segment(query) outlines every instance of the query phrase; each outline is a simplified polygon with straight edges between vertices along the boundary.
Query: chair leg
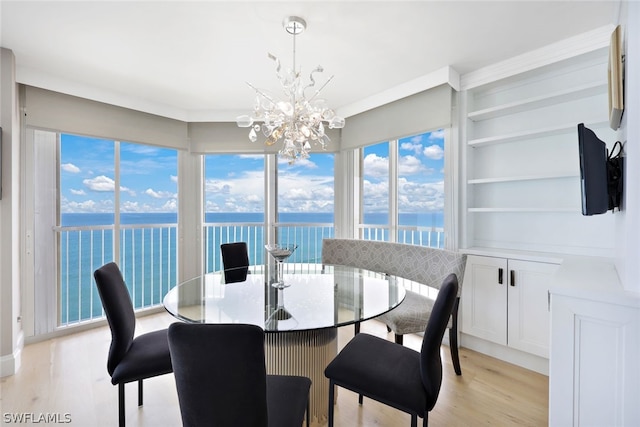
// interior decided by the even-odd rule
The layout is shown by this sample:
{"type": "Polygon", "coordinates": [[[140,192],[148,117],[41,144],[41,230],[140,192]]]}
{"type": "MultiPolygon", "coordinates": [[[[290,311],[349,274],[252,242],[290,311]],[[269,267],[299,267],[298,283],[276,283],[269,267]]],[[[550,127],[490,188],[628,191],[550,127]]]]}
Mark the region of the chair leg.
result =
{"type": "Polygon", "coordinates": [[[334,397],[334,390],[335,386],[333,382],[334,381],[330,381],[329,386],[329,392],[328,413],[328,427],[333,427],[334,411],[334,404],[335,406],[334,397]]]}
{"type": "Polygon", "coordinates": [[[143,380],[139,380],[138,383],[138,406],[142,406],[143,404],[143,380]]]}
{"type": "Polygon", "coordinates": [[[403,345],[403,335],[401,334],[397,334],[396,332],[395,337],[395,343],[402,345],[403,345]]]}
{"type": "Polygon", "coordinates": [[[453,364],[456,375],[461,375],[461,368],[459,358],[457,338],[457,331],[452,327],[449,332],[449,338],[450,350],[453,364]]]}
{"type": "Polygon", "coordinates": [[[461,368],[459,359],[458,348],[458,330],[457,325],[459,298],[457,298],[454,304],[454,307],[452,313],[452,326],[449,330],[449,342],[452,361],[456,375],[461,375],[461,368]]]}
{"type": "Polygon", "coordinates": [[[428,412],[425,412],[423,419],[423,427],[428,427],[428,412]]]}
{"type": "Polygon", "coordinates": [[[354,325],[354,331],[356,335],[359,333],[360,333],[360,322],[356,322],[354,325]]]}
{"type": "Polygon", "coordinates": [[[363,396],[364,395],[360,394],[358,396],[358,401],[359,405],[362,405],[363,403],[363,396]]]}
{"type": "Polygon", "coordinates": [[[417,427],[417,415],[415,414],[411,414],[411,427],[417,427]]]}
{"type": "Polygon", "coordinates": [[[120,383],[119,385],[118,383],[118,400],[119,422],[119,427],[125,427],[125,387],[124,389],[125,384],[124,383],[120,383]]]}
{"type": "Polygon", "coordinates": [[[310,402],[309,397],[307,401],[306,416],[306,427],[310,427],[310,402]]]}

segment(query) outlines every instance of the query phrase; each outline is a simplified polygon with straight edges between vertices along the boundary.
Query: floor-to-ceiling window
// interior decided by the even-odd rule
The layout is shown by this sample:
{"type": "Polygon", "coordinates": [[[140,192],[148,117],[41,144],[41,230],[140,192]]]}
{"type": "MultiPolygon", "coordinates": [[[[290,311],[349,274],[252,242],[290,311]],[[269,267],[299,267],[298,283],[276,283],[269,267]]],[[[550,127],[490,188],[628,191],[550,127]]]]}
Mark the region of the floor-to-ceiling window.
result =
{"type": "Polygon", "coordinates": [[[177,150],[58,132],[30,130],[29,146],[32,153],[33,184],[33,207],[34,247],[34,293],[35,319],[34,334],[45,333],[66,326],[103,317],[102,305],[93,280],[93,272],[103,264],[116,260],[122,272],[135,309],[157,306],[168,290],[177,283],[177,150]]]}
{"type": "Polygon", "coordinates": [[[264,182],[265,166],[265,155],[255,155],[211,154],[204,156],[204,246],[205,272],[216,271],[222,268],[220,253],[220,243],[247,241],[250,264],[262,264],[263,256],[265,213],[265,186],[264,182]]]}
{"type": "Polygon", "coordinates": [[[291,165],[279,158],[262,155],[210,154],[204,155],[204,247],[205,271],[215,271],[222,268],[219,245],[223,243],[243,241],[248,245],[250,263],[255,266],[264,265],[264,245],[269,238],[278,243],[294,243],[299,246],[289,261],[304,264],[320,262],[322,238],[333,237],[334,195],[334,155],[330,153],[312,153],[308,159],[301,159],[291,165]]]}
{"type": "Polygon", "coordinates": [[[362,157],[362,184],[360,236],[365,239],[390,241],[436,247],[444,247],[444,182],[445,178],[444,147],[444,133],[441,129],[385,142],[366,146],[361,149],[362,157]]]}
{"type": "Polygon", "coordinates": [[[390,203],[389,199],[390,181],[389,161],[390,151],[390,142],[384,142],[367,146],[362,149],[363,156],[362,165],[362,198],[361,202],[362,210],[362,237],[366,239],[388,241],[389,237],[390,203]]]}
{"type": "Polygon", "coordinates": [[[278,163],[277,188],[277,237],[278,243],[296,243],[298,247],[289,261],[304,264],[321,263],[321,255],[322,239],[334,237],[334,155],[330,153],[312,153],[308,159],[302,159],[291,165],[281,159],[278,163]]]}
{"type": "Polygon", "coordinates": [[[398,141],[397,180],[397,201],[398,223],[397,238],[398,242],[415,244],[434,247],[442,247],[444,243],[444,181],[445,177],[444,154],[444,134],[443,129],[403,138],[398,141]]]}
{"type": "Polygon", "coordinates": [[[176,284],[177,236],[177,150],[156,147],[126,142],[117,142],[116,147],[119,160],[116,164],[119,178],[119,186],[114,190],[119,199],[119,229],[120,267],[131,283],[137,284],[131,288],[133,304],[135,308],[159,305],[168,290],[176,284]]]}

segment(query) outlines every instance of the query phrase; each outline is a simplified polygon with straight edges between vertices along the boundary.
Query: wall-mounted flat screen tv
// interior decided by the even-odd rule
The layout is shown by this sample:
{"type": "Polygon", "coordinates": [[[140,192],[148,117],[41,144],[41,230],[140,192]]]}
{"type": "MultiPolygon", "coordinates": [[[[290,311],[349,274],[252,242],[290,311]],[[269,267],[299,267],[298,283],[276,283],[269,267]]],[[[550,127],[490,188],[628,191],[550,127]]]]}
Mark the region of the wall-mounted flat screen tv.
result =
{"type": "Polygon", "coordinates": [[[608,179],[607,174],[607,164],[608,156],[606,144],[598,138],[594,132],[586,127],[581,122],[578,127],[579,150],[582,206],[582,215],[592,215],[605,213],[609,208],[608,179]]]}

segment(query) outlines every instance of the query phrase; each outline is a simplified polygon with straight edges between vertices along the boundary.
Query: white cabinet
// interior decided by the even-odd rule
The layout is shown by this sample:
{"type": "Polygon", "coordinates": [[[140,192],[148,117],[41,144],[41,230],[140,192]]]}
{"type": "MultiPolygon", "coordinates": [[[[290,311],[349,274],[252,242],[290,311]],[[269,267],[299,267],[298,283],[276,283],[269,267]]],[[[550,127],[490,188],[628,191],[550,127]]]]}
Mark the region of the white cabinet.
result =
{"type": "Polygon", "coordinates": [[[640,368],[637,355],[640,351],[640,294],[623,290],[613,264],[590,260],[586,262],[564,262],[557,274],[551,289],[551,348],[549,364],[549,423],[550,427],[577,426],[640,426],[640,368]]]}
{"type": "Polygon", "coordinates": [[[470,255],[467,259],[462,297],[462,332],[492,342],[539,356],[548,358],[549,344],[549,316],[548,293],[551,277],[557,268],[557,264],[492,257],[470,255]]]}

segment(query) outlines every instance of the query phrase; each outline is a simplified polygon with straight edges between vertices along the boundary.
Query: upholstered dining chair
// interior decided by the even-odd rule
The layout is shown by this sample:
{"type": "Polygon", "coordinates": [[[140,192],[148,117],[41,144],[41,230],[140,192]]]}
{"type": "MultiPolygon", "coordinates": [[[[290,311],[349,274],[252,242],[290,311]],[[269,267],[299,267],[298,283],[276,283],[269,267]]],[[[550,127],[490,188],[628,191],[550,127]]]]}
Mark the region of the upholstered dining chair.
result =
{"type": "Polygon", "coordinates": [[[220,245],[221,255],[225,278],[225,283],[240,282],[246,280],[246,276],[249,272],[248,268],[250,264],[249,263],[248,250],[246,242],[234,242],[232,243],[225,243],[220,245]]]}
{"type": "Polygon", "coordinates": [[[306,422],[309,427],[309,394],[311,383],[309,378],[298,376],[267,375],[265,365],[264,332],[259,326],[244,324],[198,324],[174,323],[169,328],[168,336],[183,427],[205,426],[232,427],[301,427],[306,414],[306,422]]]}
{"type": "Polygon", "coordinates": [[[130,296],[119,268],[113,261],[95,270],[94,276],[103,307],[110,327],[112,339],[107,360],[107,369],[113,385],[118,385],[119,426],[125,426],[125,383],[138,381],[138,405],[143,406],[143,379],[173,372],[172,368],[167,335],[167,328],[144,334],[134,338],[136,319],[130,296]]]}
{"type": "Polygon", "coordinates": [[[335,387],[339,386],[350,390],[359,394],[359,403],[362,404],[362,395],[411,414],[411,427],[417,427],[417,417],[423,418],[423,426],[428,426],[428,414],[436,404],[442,381],[442,363],[440,355],[440,348],[445,330],[457,296],[458,282],[456,275],[451,273],[444,281],[434,304],[424,335],[420,352],[365,333],[358,334],[351,340],[325,369],[325,376],[330,379],[329,392],[329,427],[333,427],[334,397],[335,387]]]}

